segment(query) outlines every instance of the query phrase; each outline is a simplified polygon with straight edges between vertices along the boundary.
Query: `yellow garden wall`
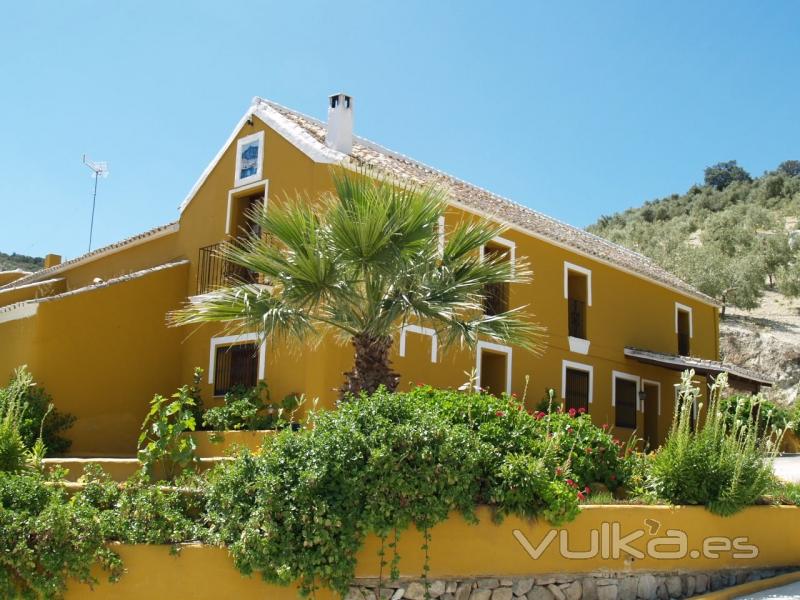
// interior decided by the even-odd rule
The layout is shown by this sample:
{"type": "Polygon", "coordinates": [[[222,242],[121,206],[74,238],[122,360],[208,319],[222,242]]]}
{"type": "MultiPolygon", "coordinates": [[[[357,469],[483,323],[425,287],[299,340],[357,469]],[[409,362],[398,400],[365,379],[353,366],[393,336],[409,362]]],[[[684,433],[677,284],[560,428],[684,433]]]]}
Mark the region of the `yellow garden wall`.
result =
{"type": "Polygon", "coordinates": [[[12,338],[13,344],[0,344],[0,373],[7,374],[17,365],[27,363],[37,382],[46,388],[61,411],[72,413],[78,419],[67,434],[73,441],[71,454],[90,456],[130,456],[135,454],[137,437],[150,400],[155,393],[172,394],[180,382],[180,332],[164,327],[164,313],[179,304],[184,294],[187,265],[180,265],[123,282],[39,303],[37,315],[0,324],[0,335],[4,341],[12,338]]]}
{"type": "MultiPolygon", "coordinates": [[[[467,578],[485,576],[521,576],[551,573],[586,573],[604,570],[615,572],[720,570],[734,568],[758,568],[800,564],[800,516],[796,507],[751,507],[729,518],[713,516],[701,507],[585,506],[577,519],[561,528],[553,528],[543,523],[508,518],[501,524],[493,524],[488,508],[479,510],[480,523],[472,526],[456,515],[433,529],[430,550],[431,578],[467,578]],[[607,558],[603,558],[603,539],[610,539],[616,526],[624,536],[640,531],[642,536],[630,543],[634,552],[646,550],[649,543],[655,550],[677,552],[679,545],[665,543],[659,547],[654,540],[666,536],[671,540],[686,539],[685,553],[679,558],[655,558],[645,552],[644,558],[634,559],[622,552],[618,558],[613,557],[614,542],[607,543],[607,558]],[[563,535],[571,552],[588,551],[592,534],[598,537],[598,556],[583,558],[565,558],[559,550],[559,541],[563,535]],[[523,538],[535,548],[549,535],[555,538],[537,559],[532,558],[519,541],[523,538]],[[741,550],[722,551],[724,537],[741,550]],[[751,547],[757,547],[757,555],[747,558],[733,558],[733,552],[752,555],[751,547]]],[[[120,546],[119,551],[128,570],[118,584],[103,583],[91,594],[84,585],[71,583],[67,598],[115,599],[192,597],[198,600],[216,598],[296,598],[295,589],[265,585],[258,577],[242,578],[223,549],[197,546],[184,546],[179,557],[169,557],[169,548],[162,546],[120,546]]],[[[409,530],[401,538],[399,547],[401,576],[419,579],[422,565],[421,534],[409,530]]],[[[371,536],[359,555],[357,576],[370,578],[378,576],[377,539],[371,536]]],[[[323,592],[318,599],[334,597],[323,592]]]]}

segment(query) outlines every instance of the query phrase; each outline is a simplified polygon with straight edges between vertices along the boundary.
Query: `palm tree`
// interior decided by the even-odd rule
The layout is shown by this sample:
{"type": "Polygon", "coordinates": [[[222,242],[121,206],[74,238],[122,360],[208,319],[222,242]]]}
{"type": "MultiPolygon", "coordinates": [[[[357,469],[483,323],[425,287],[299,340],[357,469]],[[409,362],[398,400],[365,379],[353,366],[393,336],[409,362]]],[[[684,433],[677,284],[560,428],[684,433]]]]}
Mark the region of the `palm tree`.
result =
{"type": "Polygon", "coordinates": [[[266,211],[254,210],[249,215],[260,227],[261,234],[221,247],[221,257],[239,267],[260,274],[257,284],[242,280],[191,299],[185,306],[168,315],[172,326],[220,321],[236,331],[258,331],[263,338],[303,340],[312,336],[318,340],[331,331],[354,346],[354,364],[340,391],[341,395],[371,393],[383,384],[389,391],[397,388],[399,375],[393,371],[389,357],[393,336],[409,321],[434,328],[445,347],[458,343],[473,347],[481,336],[539,352],[544,329],[526,319],[521,307],[498,314],[484,315],[483,306],[492,285],[527,282],[531,274],[525,261],[518,258],[512,267],[507,257],[489,253],[481,259],[478,250],[502,232],[503,227],[475,219],[463,221],[449,231],[444,246],[440,248],[439,219],[446,210],[446,195],[440,188],[399,185],[364,173],[336,169],[332,173],[335,191],[314,202],[298,196],[266,211]]]}

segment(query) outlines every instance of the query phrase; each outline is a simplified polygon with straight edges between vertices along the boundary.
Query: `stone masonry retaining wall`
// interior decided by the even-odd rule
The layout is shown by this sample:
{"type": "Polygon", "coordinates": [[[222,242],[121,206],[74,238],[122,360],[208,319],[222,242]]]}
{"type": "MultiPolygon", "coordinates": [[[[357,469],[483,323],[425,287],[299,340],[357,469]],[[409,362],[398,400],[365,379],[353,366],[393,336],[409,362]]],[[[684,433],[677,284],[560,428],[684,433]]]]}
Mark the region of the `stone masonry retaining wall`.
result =
{"type": "MultiPolygon", "coordinates": [[[[439,600],[664,600],[686,598],[727,587],[774,576],[795,569],[787,567],[770,569],[746,569],[711,571],[642,573],[624,573],[598,572],[572,575],[568,574],[534,575],[530,577],[498,578],[486,577],[471,579],[433,579],[429,581],[429,596],[439,600]]],[[[344,600],[422,600],[426,598],[424,584],[419,580],[403,580],[383,583],[377,599],[378,581],[371,578],[355,581],[344,600]]]]}

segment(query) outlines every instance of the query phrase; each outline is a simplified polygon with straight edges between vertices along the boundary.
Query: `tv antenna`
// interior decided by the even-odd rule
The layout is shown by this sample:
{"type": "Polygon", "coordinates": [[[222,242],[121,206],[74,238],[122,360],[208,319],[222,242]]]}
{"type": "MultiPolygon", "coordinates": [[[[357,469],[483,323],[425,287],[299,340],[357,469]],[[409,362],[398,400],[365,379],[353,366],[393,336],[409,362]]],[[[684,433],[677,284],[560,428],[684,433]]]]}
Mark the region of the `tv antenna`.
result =
{"type": "Polygon", "coordinates": [[[85,154],[81,157],[83,162],[92,172],[94,180],[93,197],[89,237],[89,242],[88,251],[91,251],[92,243],[93,226],[95,211],[98,182],[99,177],[107,177],[109,173],[108,167],[106,162],[97,162],[89,160],[85,154]]]}

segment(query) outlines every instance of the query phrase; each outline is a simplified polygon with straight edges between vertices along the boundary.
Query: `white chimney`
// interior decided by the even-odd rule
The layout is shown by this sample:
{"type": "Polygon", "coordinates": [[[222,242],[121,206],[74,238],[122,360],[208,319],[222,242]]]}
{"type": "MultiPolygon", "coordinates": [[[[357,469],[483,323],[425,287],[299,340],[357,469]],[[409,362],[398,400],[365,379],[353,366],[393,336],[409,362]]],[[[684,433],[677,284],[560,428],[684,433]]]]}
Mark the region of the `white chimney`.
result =
{"type": "Polygon", "coordinates": [[[340,93],[329,96],[328,121],[326,139],[325,141],[327,146],[337,151],[347,154],[351,154],[353,139],[353,100],[351,96],[343,93],[340,93]]]}

